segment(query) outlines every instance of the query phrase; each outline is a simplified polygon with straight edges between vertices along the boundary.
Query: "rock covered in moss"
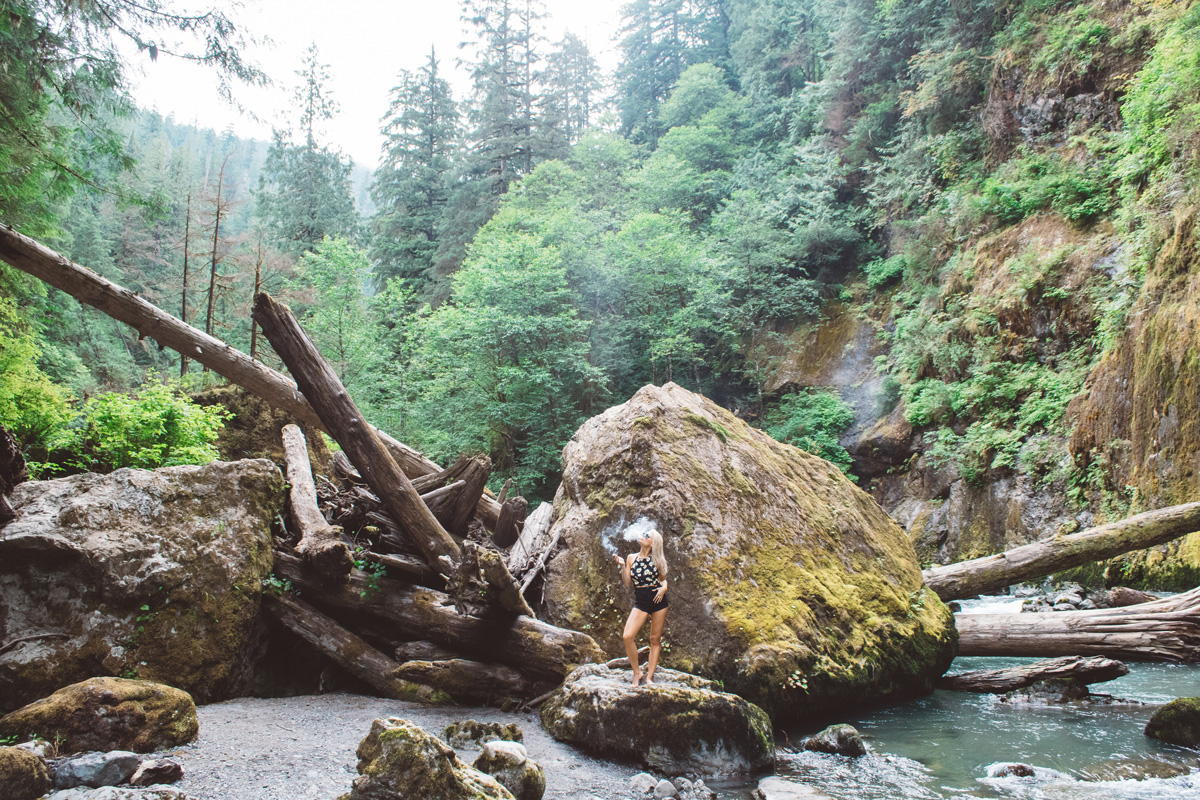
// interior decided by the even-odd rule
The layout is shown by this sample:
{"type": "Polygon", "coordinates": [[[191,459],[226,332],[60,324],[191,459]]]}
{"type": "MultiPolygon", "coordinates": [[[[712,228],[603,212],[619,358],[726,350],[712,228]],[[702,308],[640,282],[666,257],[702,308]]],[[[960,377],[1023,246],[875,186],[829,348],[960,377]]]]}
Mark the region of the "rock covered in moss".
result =
{"type": "Polygon", "coordinates": [[[1165,705],[1154,713],[1145,728],[1145,735],[1162,741],[1187,747],[1200,747],[1200,697],[1188,697],[1175,700],[1165,705]]]}
{"type": "Polygon", "coordinates": [[[514,723],[505,723],[479,722],[475,720],[463,720],[449,725],[444,730],[442,736],[452,747],[481,747],[488,742],[499,741],[523,742],[523,732],[519,726],[514,723]]]}
{"type": "Polygon", "coordinates": [[[0,655],[0,712],[18,707],[67,685],[97,675],[121,674],[172,683],[204,702],[228,697],[250,689],[265,633],[258,619],[261,580],[271,574],[271,524],[283,507],[284,481],[277,467],[263,460],[146,470],[121,469],[107,475],[85,474],[56,480],[22,483],[12,494],[17,518],[0,531],[0,608],[0,641],[25,640],[0,655]]]}
{"type": "Polygon", "coordinates": [[[64,688],[48,697],[14,711],[0,719],[0,737],[29,738],[35,736],[54,740],[62,753],[122,750],[144,753],[185,744],[195,739],[199,728],[195,704],[187,693],[171,687],[145,681],[116,678],[94,678],[64,688]]]}
{"type": "Polygon", "coordinates": [[[721,679],[725,687],[757,703],[775,717],[795,717],[896,694],[928,690],[953,657],[954,633],[951,613],[923,584],[918,563],[905,533],[879,506],[829,462],[775,441],[700,395],[671,384],[644,387],[631,400],[584,423],[564,450],[564,479],[555,500],[555,531],[566,545],[548,564],[542,616],[552,623],[590,633],[612,656],[622,653],[621,632],[631,603],[612,558],[624,527],[644,516],[662,531],[671,572],[664,661],[672,667],[721,679]]]}
{"type": "Polygon", "coordinates": [[[0,748],[0,785],[3,789],[0,795],[9,800],[34,800],[45,794],[52,787],[46,766],[39,757],[24,749],[4,746],[0,748]]]}
{"type": "Polygon", "coordinates": [[[375,719],[370,732],[357,748],[359,778],[355,779],[351,793],[345,796],[354,800],[393,800],[397,798],[421,798],[425,800],[514,800],[513,795],[492,777],[462,763],[448,745],[409,721],[396,718],[375,719]]]}
{"type": "Polygon", "coordinates": [[[772,766],[775,750],[770,721],[762,709],[733,694],[719,691],[712,681],[664,668],[657,669],[653,686],[632,687],[628,672],[601,665],[586,665],[573,671],[559,689],[541,707],[542,724],[553,737],[598,755],[636,761],[657,772],[668,775],[752,772],[772,766]]]}
{"type": "Polygon", "coordinates": [[[493,777],[513,794],[516,800],[540,800],[544,793],[546,785],[544,771],[537,763],[529,759],[524,745],[514,741],[493,741],[485,744],[480,755],[473,764],[475,768],[493,777]]]}

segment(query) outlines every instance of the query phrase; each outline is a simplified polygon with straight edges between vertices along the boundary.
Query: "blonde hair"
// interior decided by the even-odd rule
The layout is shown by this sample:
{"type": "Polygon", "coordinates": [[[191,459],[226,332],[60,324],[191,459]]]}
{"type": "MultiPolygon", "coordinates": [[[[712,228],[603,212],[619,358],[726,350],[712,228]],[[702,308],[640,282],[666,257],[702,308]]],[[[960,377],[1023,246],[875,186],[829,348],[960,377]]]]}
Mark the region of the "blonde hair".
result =
{"type": "Polygon", "coordinates": [[[650,535],[652,548],[651,557],[659,573],[660,577],[666,579],[668,572],[668,566],[664,554],[663,537],[657,530],[653,530],[650,535]]]}

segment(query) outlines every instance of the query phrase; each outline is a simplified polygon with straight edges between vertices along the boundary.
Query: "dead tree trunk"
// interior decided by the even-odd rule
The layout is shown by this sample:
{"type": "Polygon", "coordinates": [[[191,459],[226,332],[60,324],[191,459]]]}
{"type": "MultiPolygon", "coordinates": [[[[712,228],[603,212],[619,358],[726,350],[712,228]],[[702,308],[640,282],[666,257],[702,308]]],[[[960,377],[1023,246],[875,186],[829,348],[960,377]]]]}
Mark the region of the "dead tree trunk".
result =
{"type": "MultiPolygon", "coordinates": [[[[0,224],[0,260],[41,280],[115,319],[136,329],[141,337],[149,336],[163,346],[172,348],[185,357],[197,361],[302,422],[324,429],[320,418],[290,379],[218,339],[202,332],[154,306],[138,294],[113,283],[7,226],[0,224]]],[[[407,476],[418,476],[437,473],[442,470],[436,463],[382,432],[376,432],[407,476]]],[[[494,529],[501,507],[494,497],[484,494],[476,511],[488,529],[494,529]]]]}
{"type": "Polygon", "coordinates": [[[290,495],[291,516],[300,534],[295,550],[310,566],[327,579],[342,579],[350,573],[352,558],[348,547],[342,539],[340,528],[329,525],[319,509],[305,438],[298,426],[290,424],[281,429],[290,495]]]}
{"type": "Polygon", "coordinates": [[[959,640],[959,655],[972,656],[1054,657],[1061,656],[1103,656],[1122,660],[1200,663],[1200,592],[1199,588],[1183,594],[1157,601],[1114,609],[1014,614],[956,614],[955,619],[959,640]]]}
{"type": "Polygon", "coordinates": [[[506,699],[529,699],[552,687],[545,681],[534,681],[509,666],[459,659],[434,661],[415,660],[401,664],[395,673],[396,677],[442,690],[461,703],[480,704],[494,703],[506,699]]]}
{"type": "Polygon", "coordinates": [[[1200,501],[1148,512],[1120,521],[1066,536],[1047,539],[994,555],[924,570],[925,582],[944,602],[996,591],[1016,583],[1039,578],[1064,570],[1164,543],[1200,529],[1200,501]]]}
{"type": "Polygon", "coordinates": [[[1062,657],[1004,669],[971,671],[942,677],[936,681],[937,688],[950,690],[981,693],[1002,694],[1030,686],[1040,681],[1055,679],[1073,679],[1083,684],[1090,684],[1109,681],[1129,673],[1129,668],[1122,662],[1102,657],[1062,657]]]}
{"type": "Polygon", "coordinates": [[[405,529],[434,571],[448,574],[461,557],[460,548],[441,526],[413,488],[408,478],[383,446],[372,428],[365,423],[361,414],[335,374],[306,336],[287,307],[276,302],[264,292],[256,297],[253,315],[268,340],[295,378],[304,395],[315,409],[329,432],[340,444],[358,471],[380,498],[389,515],[405,529]]]}
{"type": "Polygon", "coordinates": [[[359,570],[353,570],[347,585],[323,586],[304,571],[296,557],[276,551],[276,575],[300,587],[310,601],[347,613],[370,616],[389,625],[398,637],[429,640],[471,657],[510,665],[533,677],[562,680],[574,666],[602,661],[605,655],[589,636],[543,623],[528,617],[466,616],[455,611],[450,595],[428,589],[407,585],[386,576],[372,583],[359,570]]]}
{"type": "Polygon", "coordinates": [[[382,697],[431,702],[432,691],[425,686],[411,683],[393,675],[400,665],[330,618],[300,600],[286,595],[278,597],[264,595],[264,610],[288,629],[353,676],[374,688],[382,697]]]}

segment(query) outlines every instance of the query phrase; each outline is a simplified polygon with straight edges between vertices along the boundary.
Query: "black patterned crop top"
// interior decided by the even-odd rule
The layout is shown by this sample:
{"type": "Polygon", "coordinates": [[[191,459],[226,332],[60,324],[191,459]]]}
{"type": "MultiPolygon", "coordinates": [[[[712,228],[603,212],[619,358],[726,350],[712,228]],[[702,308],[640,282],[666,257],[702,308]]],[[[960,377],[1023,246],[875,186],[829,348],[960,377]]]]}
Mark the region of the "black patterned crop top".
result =
{"type": "Polygon", "coordinates": [[[651,557],[636,556],[633,561],[630,572],[633,585],[638,588],[644,588],[657,586],[661,579],[658,570],[651,557]]]}

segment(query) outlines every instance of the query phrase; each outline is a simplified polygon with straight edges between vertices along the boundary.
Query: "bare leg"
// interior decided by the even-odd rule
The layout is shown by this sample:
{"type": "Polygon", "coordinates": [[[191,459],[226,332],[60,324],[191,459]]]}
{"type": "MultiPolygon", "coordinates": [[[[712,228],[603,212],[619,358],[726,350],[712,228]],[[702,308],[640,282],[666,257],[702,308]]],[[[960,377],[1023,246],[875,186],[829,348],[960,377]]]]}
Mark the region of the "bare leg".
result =
{"type": "Polygon", "coordinates": [[[634,607],[631,611],[623,632],[623,642],[630,664],[633,675],[633,685],[637,686],[642,678],[638,663],[638,656],[636,644],[636,636],[644,624],[649,614],[634,607]]]}
{"type": "Polygon", "coordinates": [[[653,677],[661,652],[661,637],[668,609],[663,609],[650,615],[651,624],[650,637],[650,647],[647,671],[646,684],[653,683],[653,677]]]}

